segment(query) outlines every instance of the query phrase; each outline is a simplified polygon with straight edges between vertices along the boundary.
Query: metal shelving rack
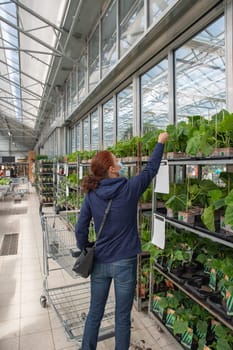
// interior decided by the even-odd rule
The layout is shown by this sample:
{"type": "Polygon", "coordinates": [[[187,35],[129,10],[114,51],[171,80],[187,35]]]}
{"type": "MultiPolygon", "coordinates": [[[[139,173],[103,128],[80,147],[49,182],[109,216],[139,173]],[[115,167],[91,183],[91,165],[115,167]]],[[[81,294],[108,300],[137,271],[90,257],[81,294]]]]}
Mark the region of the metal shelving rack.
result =
{"type": "MultiPolygon", "coordinates": [[[[198,226],[196,227],[173,218],[168,217],[163,213],[156,210],[156,194],[155,194],[152,201],[152,211],[153,219],[157,216],[165,220],[165,224],[169,224],[179,229],[185,230],[193,233],[200,237],[207,238],[212,241],[227,247],[233,248],[233,236],[229,237],[222,237],[220,233],[216,232],[211,232],[204,228],[198,226]]],[[[203,300],[201,300],[190,290],[185,287],[185,285],[182,285],[169,274],[161,269],[156,265],[152,265],[153,269],[157,271],[167,279],[171,281],[175,287],[176,287],[206,310],[212,315],[219,321],[228,328],[233,331],[233,318],[224,317],[203,300]]],[[[233,157],[219,157],[209,158],[195,157],[197,158],[192,158],[172,159],[168,160],[168,166],[179,166],[196,165],[200,166],[213,165],[233,165],[233,157]]],[[[157,317],[153,311],[152,304],[152,293],[150,293],[150,296],[148,312],[151,317],[155,319],[159,329],[163,331],[167,331],[172,334],[162,321],[157,317]]],[[[150,292],[153,287],[153,273],[152,271],[150,281],[150,292]]],[[[181,347],[183,349],[182,345],[178,343],[181,347]]],[[[170,174],[171,177],[171,171],[170,174]]]]}
{"type": "Polygon", "coordinates": [[[42,206],[53,205],[54,199],[53,177],[53,167],[54,165],[52,160],[45,159],[36,161],[36,175],[37,179],[36,183],[39,196],[40,204],[42,206]]]}

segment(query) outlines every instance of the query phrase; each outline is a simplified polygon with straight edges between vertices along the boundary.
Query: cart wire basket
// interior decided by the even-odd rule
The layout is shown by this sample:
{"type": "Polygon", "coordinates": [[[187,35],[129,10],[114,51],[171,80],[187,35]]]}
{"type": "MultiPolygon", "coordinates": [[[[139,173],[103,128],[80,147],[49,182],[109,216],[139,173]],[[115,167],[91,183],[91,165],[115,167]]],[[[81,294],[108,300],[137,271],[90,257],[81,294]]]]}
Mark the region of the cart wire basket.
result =
{"type": "MultiPolygon", "coordinates": [[[[47,214],[41,213],[41,222],[43,238],[43,267],[44,271],[43,290],[43,294],[40,298],[40,302],[42,307],[52,306],[64,328],[68,340],[75,341],[80,347],[87,314],[88,314],[90,301],[90,280],[76,275],[72,270],[75,260],[71,253],[76,247],[76,241],[74,232],[62,215],[56,214],[47,214]],[[55,288],[50,286],[50,275],[56,270],[64,270],[68,275],[72,277],[76,283],[69,283],[55,288]]],[[[98,341],[100,341],[114,336],[115,302],[110,292],[100,327],[98,341]]]]}
{"type": "MultiPolygon", "coordinates": [[[[49,290],[49,300],[56,312],[65,330],[66,335],[69,339],[74,341],[81,342],[86,318],[88,312],[90,295],[90,281],[85,281],[85,282],[77,284],[62,287],[58,288],[54,288],[49,290]]],[[[98,341],[100,341],[113,336],[114,334],[114,316],[115,312],[114,308],[114,304],[110,298],[106,305],[105,310],[100,329],[98,341]]]]}
{"type": "Polygon", "coordinates": [[[42,214],[41,219],[42,228],[44,232],[44,242],[46,250],[46,254],[51,258],[55,260],[59,266],[67,272],[70,276],[74,278],[79,278],[72,270],[75,261],[72,255],[72,250],[76,250],[76,241],[74,232],[63,216],[59,215],[46,215],[42,214]]]}

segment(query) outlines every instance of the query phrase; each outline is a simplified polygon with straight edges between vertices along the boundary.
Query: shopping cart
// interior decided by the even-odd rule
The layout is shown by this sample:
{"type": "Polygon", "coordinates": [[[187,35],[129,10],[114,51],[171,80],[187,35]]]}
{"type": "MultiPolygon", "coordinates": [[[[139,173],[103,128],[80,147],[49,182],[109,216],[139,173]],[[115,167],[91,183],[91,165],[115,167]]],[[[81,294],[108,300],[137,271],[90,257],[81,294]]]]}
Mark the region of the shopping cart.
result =
{"type": "MultiPolygon", "coordinates": [[[[41,306],[45,308],[49,305],[53,307],[64,328],[68,340],[75,341],[79,347],[81,343],[87,312],[88,313],[90,298],[90,283],[89,279],[84,279],[76,275],[72,270],[75,260],[71,253],[77,250],[74,232],[61,214],[45,214],[41,213],[41,222],[43,238],[43,268],[44,272],[43,289],[43,293],[40,299],[41,306]],[[63,270],[68,277],[68,282],[61,286],[51,287],[49,275],[58,270],[63,270]],[[71,279],[75,279],[75,283],[69,284],[71,279]]],[[[99,334],[99,341],[109,338],[114,336],[114,329],[115,305],[113,296],[109,296],[102,321],[99,334]]]]}
{"type": "Polygon", "coordinates": [[[7,195],[7,193],[8,193],[10,189],[10,185],[1,185],[0,188],[0,199],[3,200],[4,200],[7,195]]]}
{"type": "Polygon", "coordinates": [[[28,178],[24,176],[16,178],[12,178],[12,184],[11,182],[12,188],[12,192],[15,201],[20,201],[27,193],[28,195],[30,191],[29,188],[30,184],[28,178]]]}
{"type": "Polygon", "coordinates": [[[9,185],[1,185],[0,188],[0,199],[11,198],[12,198],[16,201],[17,201],[21,200],[24,196],[24,195],[29,193],[29,185],[30,185],[27,177],[19,177],[15,178],[11,178],[10,181],[9,185]]]}

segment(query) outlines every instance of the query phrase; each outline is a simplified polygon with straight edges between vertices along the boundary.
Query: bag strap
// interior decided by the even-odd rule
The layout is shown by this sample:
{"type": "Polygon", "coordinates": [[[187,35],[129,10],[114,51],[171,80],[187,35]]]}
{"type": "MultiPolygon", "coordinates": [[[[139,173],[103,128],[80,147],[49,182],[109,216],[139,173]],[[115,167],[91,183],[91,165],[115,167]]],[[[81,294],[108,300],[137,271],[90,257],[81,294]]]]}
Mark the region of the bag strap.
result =
{"type": "Polygon", "coordinates": [[[108,214],[112,203],[112,199],[110,200],[109,201],[107,208],[105,210],[104,216],[100,227],[98,232],[96,236],[96,241],[98,240],[100,236],[104,225],[108,214]]]}

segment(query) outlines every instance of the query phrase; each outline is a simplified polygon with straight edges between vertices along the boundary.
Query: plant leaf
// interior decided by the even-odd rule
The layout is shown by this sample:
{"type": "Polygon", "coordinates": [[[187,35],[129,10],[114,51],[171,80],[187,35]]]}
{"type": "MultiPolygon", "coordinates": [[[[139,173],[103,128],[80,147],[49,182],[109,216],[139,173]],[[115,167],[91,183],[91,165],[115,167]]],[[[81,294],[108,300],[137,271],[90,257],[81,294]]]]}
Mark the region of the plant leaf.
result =
{"type": "Polygon", "coordinates": [[[210,231],[215,232],[214,214],[214,210],[213,206],[209,206],[209,207],[204,208],[204,210],[201,216],[201,219],[204,224],[208,229],[210,231]]]}

